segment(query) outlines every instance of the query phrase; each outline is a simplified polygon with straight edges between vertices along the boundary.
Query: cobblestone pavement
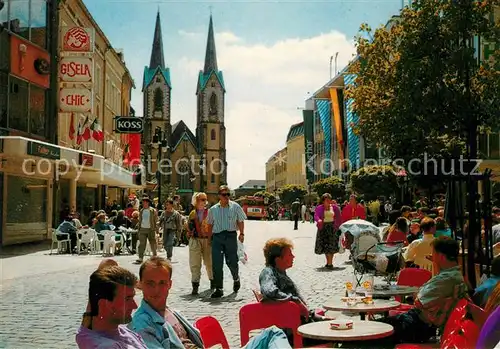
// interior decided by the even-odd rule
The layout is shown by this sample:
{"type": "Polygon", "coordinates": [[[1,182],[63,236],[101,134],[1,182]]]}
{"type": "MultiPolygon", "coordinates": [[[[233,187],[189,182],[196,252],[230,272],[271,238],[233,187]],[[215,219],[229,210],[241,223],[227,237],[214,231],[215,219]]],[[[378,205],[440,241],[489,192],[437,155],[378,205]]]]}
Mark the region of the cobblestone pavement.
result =
{"type": "MultiPolygon", "coordinates": [[[[71,256],[67,255],[49,255],[47,250],[23,256],[12,256],[0,260],[0,348],[76,348],[74,338],[87,302],[88,276],[95,270],[102,257],[94,255],[71,256]]],[[[239,330],[238,311],[241,306],[254,300],[251,288],[258,288],[258,276],[264,264],[262,249],[264,243],[268,238],[285,236],[291,238],[295,245],[295,265],[288,273],[300,287],[310,306],[319,306],[332,296],[343,292],[343,282],[348,279],[352,279],[352,267],[344,263],[347,258],[347,253],[336,257],[335,264],[340,268],[329,272],[321,267],[325,264],[324,256],[314,255],[315,225],[308,223],[299,224],[299,230],[293,231],[293,222],[267,222],[247,221],[246,226],[246,245],[249,262],[245,265],[240,265],[240,273],[242,288],[237,295],[232,294],[232,282],[229,271],[225,266],[225,296],[220,300],[211,300],[208,281],[203,273],[200,297],[190,296],[191,289],[187,247],[175,247],[174,252],[173,286],[169,298],[169,306],[181,311],[190,321],[205,315],[215,316],[220,322],[232,347],[239,347],[239,330]]],[[[134,256],[116,256],[117,262],[138,274],[138,266],[133,264],[134,256]]]]}

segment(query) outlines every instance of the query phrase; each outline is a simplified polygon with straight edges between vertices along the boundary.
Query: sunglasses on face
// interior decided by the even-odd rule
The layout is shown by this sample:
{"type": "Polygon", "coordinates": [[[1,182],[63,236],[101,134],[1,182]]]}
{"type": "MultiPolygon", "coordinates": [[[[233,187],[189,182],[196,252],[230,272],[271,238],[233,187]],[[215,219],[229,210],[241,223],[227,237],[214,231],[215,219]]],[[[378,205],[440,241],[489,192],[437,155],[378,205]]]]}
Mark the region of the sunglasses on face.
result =
{"type": "Polygon", "coordinates": [[[208,200],[206,198],[202,198],[198,200],[201,200],[199,201],[205,202],[208,200]]]}
{"type": "Polygon", "coordinates": [[[225,197],[229,197],[230,195],[230,193],[221,193],[218,195],[225,197]]]}

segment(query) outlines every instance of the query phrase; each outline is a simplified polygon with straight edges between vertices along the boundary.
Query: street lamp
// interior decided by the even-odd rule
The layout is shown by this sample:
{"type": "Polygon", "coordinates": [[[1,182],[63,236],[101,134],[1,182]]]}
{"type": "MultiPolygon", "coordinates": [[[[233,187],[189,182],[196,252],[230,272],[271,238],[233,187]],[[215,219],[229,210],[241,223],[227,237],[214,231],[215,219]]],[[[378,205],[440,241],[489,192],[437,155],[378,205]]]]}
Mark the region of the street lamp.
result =
{"type": "Polygon", "coordinates": [[[155,149],[158,149],[157,157],[158,163],[156,174],[158,186],[158,199],[159,209],[163,208],[162,207],[161,191],[162,185],[162,173],[160,165],[161,165],[163,152],[169,149],[167,137],[167,133],[163,131],[161,127],[157,126],[154,134],[152,144],[155,149]]]}

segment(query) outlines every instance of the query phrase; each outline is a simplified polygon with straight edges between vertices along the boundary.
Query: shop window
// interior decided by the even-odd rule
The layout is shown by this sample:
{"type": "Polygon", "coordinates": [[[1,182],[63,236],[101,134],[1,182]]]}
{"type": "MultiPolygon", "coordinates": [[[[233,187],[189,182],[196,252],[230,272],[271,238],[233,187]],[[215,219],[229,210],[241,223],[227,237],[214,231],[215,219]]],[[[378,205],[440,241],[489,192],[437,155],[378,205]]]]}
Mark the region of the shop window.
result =
{"type": "Polygon", "coordinates": [[[9,116],[8,127],[14,129],[26,132],[28,132],[29,104],[29,90],[28,83],[24,81],[11,76],[10,78],[9,99],[9,116]]]}
{"type": "Polygon", "coordinates": [[[8,75],[5,73],[0,72],[0,127],[6,128],[7,126],[7,111],[8,107],[7,100],[8,94],[7,96],[8,86],[8,75]]]}
{"type": "Polygon", "coordinates": [[[16,34],[23,37],[28,40],[29,40],[30,1],[9,1],[10,7],[10,20],[9,24],[10,26],[10,30],[16,34]]]}
{"type": "Polygon", "coordinates": [[[47,4],[46,0],[31,0],[30,13],[30,41],[39,46],[43,48],[47,48],[47,4]]]}
{"type": "Polygon", "coordinates": [[[7,176],[7,184],[8,192],[6,205],[7,213],[6,215],[7,223],[15,223],[22,224],[47,222],[47,180],[23,177],[7,176]]]}
{"type": "Polygon", "coordinates": [[[38,135],[44,137],[46,136],[45,129],[46,131],[46,114],[45,112],[46,92],[44,89],[31,85],[30,88],[30,122],[31,126],[30,133],[38,135]]]}

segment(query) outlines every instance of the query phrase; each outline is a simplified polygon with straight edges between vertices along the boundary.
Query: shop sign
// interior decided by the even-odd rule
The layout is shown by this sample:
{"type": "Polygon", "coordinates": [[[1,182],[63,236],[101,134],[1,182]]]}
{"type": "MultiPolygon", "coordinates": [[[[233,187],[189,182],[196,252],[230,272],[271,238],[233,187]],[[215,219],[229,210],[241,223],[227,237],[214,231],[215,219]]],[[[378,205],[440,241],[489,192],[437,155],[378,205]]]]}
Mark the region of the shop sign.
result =
{"type": "Polygon", "coordinates": [[[92,82],[93,70],[93,62],[91,58],[85,57],[66,57],[61,59],[59,66],[59,77],[61,82],[92,82]]]}
{"type": "Polygon", "coordinates": [[[79,156],[79,165],[92,167],[94,163],[94,159],[93,155],[80,153],[79,156]]]}
{"type": "Polygon", "coordinates": [[[77,27],[79,26],[72,27],[66,26],[61,28],[62,47],[62,51],[81,52],[93,52],[94,48],[94,32],[93,28],[77,27]]]}
{"type": "Polygon", "coordinates": [[[61,154],[60,152],[60,148],[56,146],[53,146],[33,141],[28,141],[27,148],[27,154],[30,155],[44,158],[57,160],[60,159],[61,154]]]}
{"type": "Polygon", "coordinates": [[[61,88],[59,96],[60,108],[59,108],[61,112],[90,112],[92,108],[92,95],[91,90],[84,88],[61,88]]]}
{"type": "Polygon", "coordinates": [[[142,118],[134,117],[123,117],[117,116],[119,117],[115,117],[115,132],[118,133],[142,133],[143,131],[143,120],[142,118]]]}

